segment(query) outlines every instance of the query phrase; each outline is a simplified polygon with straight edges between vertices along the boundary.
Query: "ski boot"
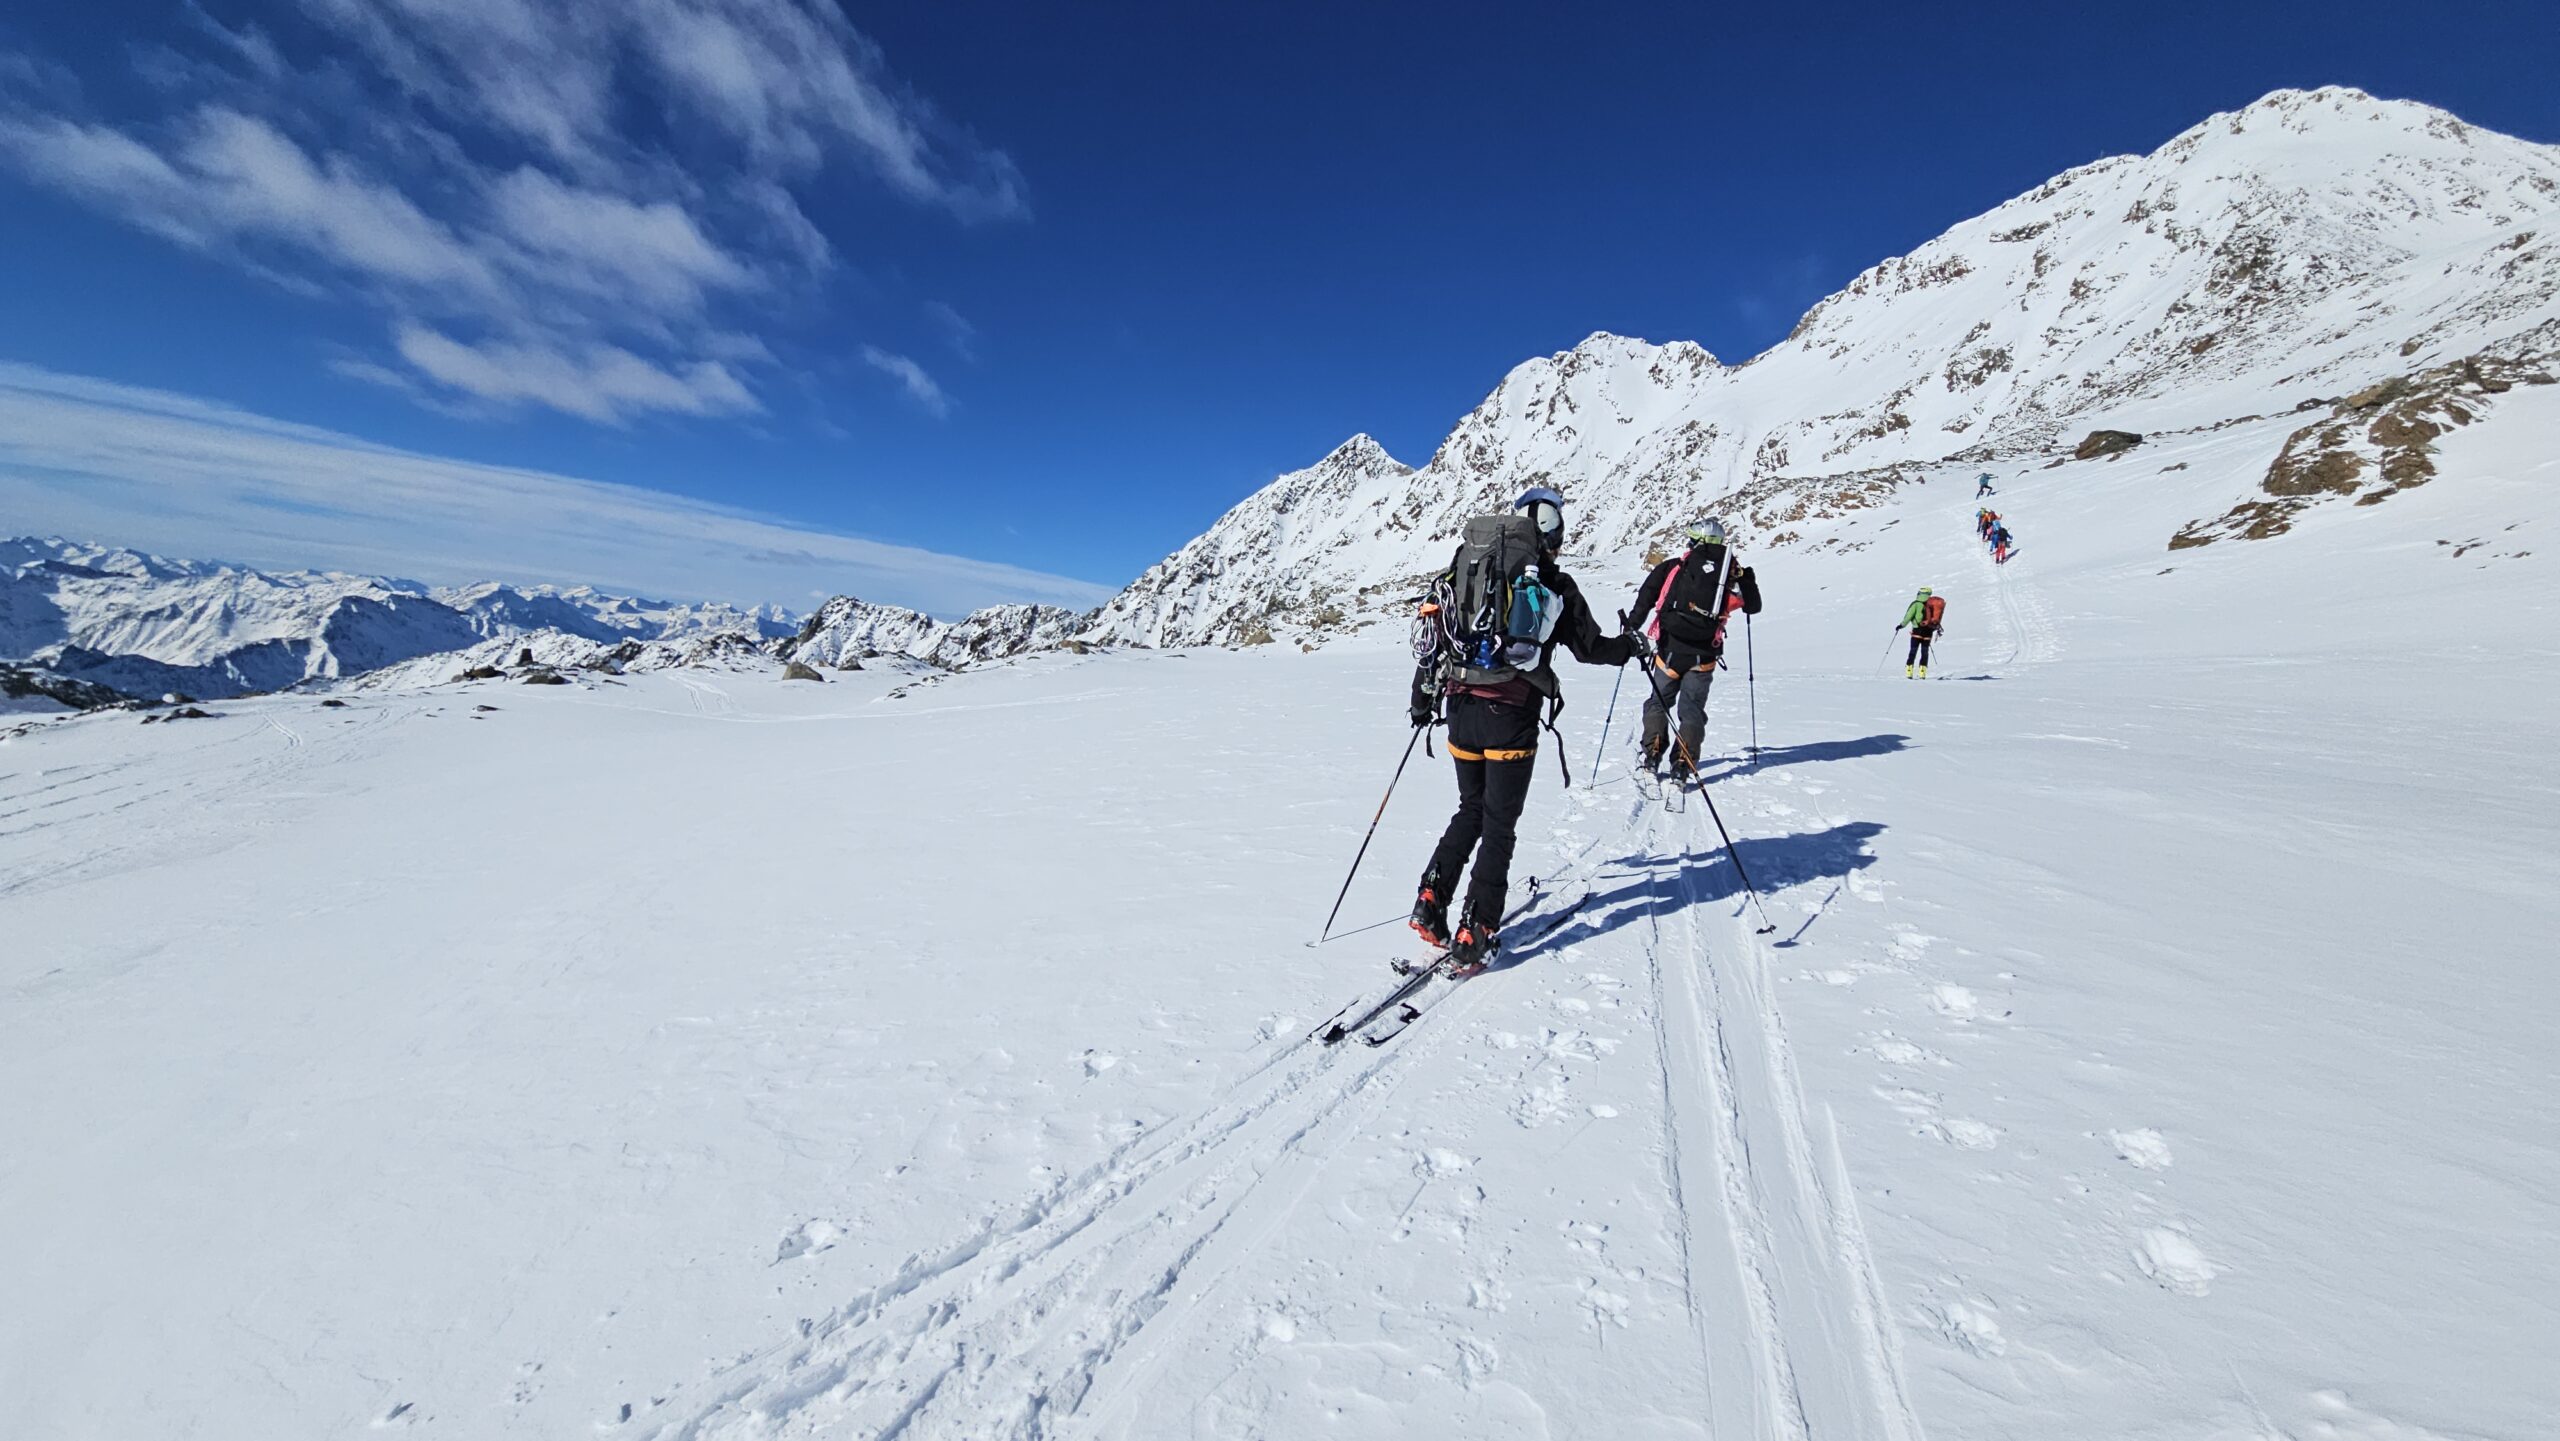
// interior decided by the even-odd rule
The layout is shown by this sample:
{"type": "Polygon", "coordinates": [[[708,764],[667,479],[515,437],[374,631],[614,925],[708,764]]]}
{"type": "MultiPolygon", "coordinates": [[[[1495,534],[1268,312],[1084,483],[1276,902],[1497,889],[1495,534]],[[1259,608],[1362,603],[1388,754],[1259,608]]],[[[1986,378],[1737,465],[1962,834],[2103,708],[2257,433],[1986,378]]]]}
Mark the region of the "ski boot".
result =
{"type": "Polygon", "coordinates": [[[1447,948],[1451,944],[1446,901],[1440,896],[1440,888],[1426,880],[1420,888],[1409,921],[1411,928],[1428,944],[1437,949],[1447,948]]]}
{"type": "Polygon", "coordinates": [[[1683,786],[1694,785],[1698,780],[1697,770],[1684,749],[1675,748],[1667,758],[1663,770],[1665,778],[1674,785],[1683,786]]]}
{"type": "Polygon", "coordinates": [[[1471,919],[1461,924],[1449,947],[1449,959],[1446,972],[1452,980],[1462,980],[1478,974],[1485,970],[1498,949],[1498,935],[1495,923],[1471,919]]]}

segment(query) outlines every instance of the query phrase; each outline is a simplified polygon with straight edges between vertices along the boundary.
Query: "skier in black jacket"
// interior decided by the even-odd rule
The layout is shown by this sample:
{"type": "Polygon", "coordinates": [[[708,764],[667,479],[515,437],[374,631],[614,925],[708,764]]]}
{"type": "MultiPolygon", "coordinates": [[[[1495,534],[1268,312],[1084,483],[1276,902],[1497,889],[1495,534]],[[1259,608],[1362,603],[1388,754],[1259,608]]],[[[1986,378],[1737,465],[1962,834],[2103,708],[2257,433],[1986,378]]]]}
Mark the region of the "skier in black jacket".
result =
{"type": "Polygon", "coordinates": [[[1410,697],[1409,717],[1417,727],[1434,723],[1445,701],[1448,752],[1456,766],[1459,803],[1421,878],[1410,924],[1428,943],[1451,950],[1451,974],[1465,977],[1483,969],[1497,946],[1519,818],[1533,776],[1542,701],[1553,710],[1561,706],[1560,686],[1552,667],[1553,650],[1561,642],[1584,664],[1621,666],[1635,653],[1632,636],[1603,634],[1575,582],[1558,563],[1564,533],[1561,495],[1543,485],[1526,492],[1513,506],[1535,526],[1540,544],[1530,571],[1553,596],[1560,612],[1531,664],[1493,684],[1464,684],[1444,645],[1417,666],[1410,697]],[[1471,852],[1475,860],[1461,921],[1452,934],[1448,907],[1471,852]]]}
{"type": "Polygon", "coordinates": [[[1627,621],[1630,630],[1650,622],[1657,669],[1643,713],[1642,747],[1646,767],[1659,771],[1667,761],[1675,776],[1691,774],[1701,752],[1710,690],[1723,649],[1726,620],[1735,609],[1754,615],[1763,609],[1755,573],[1732,559],[1721,521],[1710,519],[1689,528],[1690,550],[1657,565],[1641,586],[1627,621]],[[1669,744],[1670,702],[1675,698],[1679,709],[1679,746],[1669,744]]]}

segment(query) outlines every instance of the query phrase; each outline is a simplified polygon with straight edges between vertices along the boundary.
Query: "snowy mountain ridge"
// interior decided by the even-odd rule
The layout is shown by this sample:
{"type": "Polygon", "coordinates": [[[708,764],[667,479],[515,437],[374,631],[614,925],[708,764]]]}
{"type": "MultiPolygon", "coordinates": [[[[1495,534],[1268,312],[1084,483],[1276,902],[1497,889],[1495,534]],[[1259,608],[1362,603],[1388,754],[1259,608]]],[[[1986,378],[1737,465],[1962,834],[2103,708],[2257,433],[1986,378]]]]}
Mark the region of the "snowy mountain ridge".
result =
{"type": "Polygon", "coordinates": [[[499,584],[433,588],[413,581],[330,572],[280,572],[164,557],[118,547],[23,537],[0,540],[0,656],[137,696],[174,690],[209,696],[280,689],[309,679],[349,677],[430,655],[460,651],[487,640],[558,632],[592,644],[689,639],[733,632],[759,641],[792,634],[790,614],[776,607],[681,604],[607,595],[589,588],[515,587],[499,584]]]}
{"type": "Polygon", "coordinates": [[[773,646],[775,656],[822,668],[843,668],[870,656],[903,656],[950,669],[1067,643],[1090,622],[1090,614],[1052,606],[1009,604],[979,609],[957,622],[944,622],[910,609],[841,596],[828,601],[809,617],[797,634],[773,646]]]}
{"type": "Polygon", "coordinates": [[[1866,271],[1812,309],[1781,344],[1737,367],[1686,341],[1659,345],[1604,333],[1516,367],[1419,468],[1400,463],[1364,435],[1249,497],[1103,607],[1086,639],[1147,645],[1230,643],[1331,634],[1441,561],[1465,517],[1503,506],[1529,485],[1555,483],[1571,498],[1572,552],[1640,553],[1695,516],[1720,512],[1750,544],[1781,547],[1813,540],[1806,527],[1874,504],[1919,465],[2042,462],[2087,430],[2190,431],[2280,412],[2504,346],[2511,361],[2540,356],[2560,338],[2560,150],[2479,129],[2431,107],[2334,88],[2277,92],[2240,111],[2215,115],[2151,153],[2083,165],[1866,271]]]}
{"type": "Polygon", "coordinates": [[[1366,433],[1256,491],[1090,616],[1050,607],[996,606],[953,622],[841,595],[798,626],[778,607],[683,606],[546,586],[443,586],[330,573],[264,573],[55,541],[0,541],[0,660],[25,660],[134,693],[259,691],[532,636],[561,664],[592,662],[629,643],[736,634],[821,670],[880,654],[952,668],[1058,646],[1311,643],[1364,625],[1444,559],[1460,524],[1541,483],[1568,493],[1572,560],[1632,561],[1702,514],[1719,514],[1755,549],[1848,545],[1835,524],[1942,470],[2057,464],[2082,432],[2109,427],[2161,438],[2306,410],[2301,425],[2227,480],[2227,494],[2158,537],[2182,546],[2279,535],[2303,508],[2345,498],[2369,505],[2432,474],[2424,456],[2449,428],[2499,420],[2498,393],[2551,379],[2560,342],[2560,149],[2481,130],[2431,107],[2335,88],[2281,92],[2198,124],[2152,152],[2082,165],[1865,272],[1809,310],[1785,341],[1737,366],[1686,340],[1661,344],[1605,333],[1515,367],[1419,467],[1399,461],[1366,433]]]}
{"type": "Polygon", "coordinates": [[[414,581],[331,572],[280,572],[165,557],[118,547],[21,536],[0,541],[0,661],[18,662],[30,685],[43,674],[61,677],[64,695],[94,695],[99,685],[133,697],[179,692],[208,697],[277,690],[312,680],[369,676],[368,689],[438,683],[475,667],[507,664],[528,651],[543,669],[644,669],[727,664],[748,656],[769,667],[788,660],[834,669],[881,655],[951,669],[1068,643],[1091,615],[1050,606],[1007,604],[947,622],[904,607],[838,596],[801,622],[782,607],[656,601],[608,594],[587,586],[482,584],[432,587],[414,581]]]}

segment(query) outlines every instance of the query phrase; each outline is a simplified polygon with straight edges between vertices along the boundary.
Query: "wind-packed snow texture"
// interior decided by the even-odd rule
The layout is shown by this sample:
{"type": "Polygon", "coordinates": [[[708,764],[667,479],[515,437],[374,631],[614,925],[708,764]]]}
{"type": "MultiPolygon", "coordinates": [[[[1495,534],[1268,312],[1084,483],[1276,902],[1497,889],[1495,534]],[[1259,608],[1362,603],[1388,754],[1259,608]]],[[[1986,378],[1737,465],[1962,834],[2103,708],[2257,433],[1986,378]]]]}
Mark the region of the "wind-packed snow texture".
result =
{"type": "MultiPolygon", "coordinates": [[[[1958,232],[1972,273],[1905,290],[1893,265],[1745,370],[1609,339],[1525,370],[1421,473],[1354,442],[1292,507],[1240,512],[1108,615],[1166,641],[1215,630],[1351,635],[1325,647],[1031,653],[953,673],[913,657],[795,682],[743,637],[552,685],[450,681],[452,655],[375,672],[374,687],[219,702],[208,717],[14,716],[0,742],[0,1389],[10,1436],[806,1438],[1467,1437],[2540,1441],[2559,1414],[2560,1071],[2552,1063],[2560,678],[2560,392],[2523,359],[2551,306],[2532,149],[2344,92],[2277,97],[2148,159],[2097,165],[1958,232]],[[1710,792],[1778,929],[1762,938],[1705,808],[1648,805],[1628,775],[1637,685],[1567,664],[1569,792],[1541,753],[1515,871],[1527,942],[1382,1048],[1311,1046],[1306,1031],[1418,951],[1400,920],[1453,791],[1446,759],[1414,757],[1328,945],[1311,941],[1408,736],[1401,637],[1357,622],[1438,549],[1427,531],[1538,471],[1580,476],[1576,574],[1604,614],[1625,603],[1655,529],[1683,515],[1682,416],[1706,490],[1732,485],[1766,599],[1714,690],[1710,792]],[[2268,327],[2201,318],[2184,355],[2063,325],[2080,250],[2032,251],[2100,233],[2193,272],[2202,308],[2217,261],[2166,233],[2220,214],[2217,188],[2276,198],[2268,327]],[[1860,420],[1782,415],[1766,366],[1844,414],[1902,387],[1846,395],[1861,359],[1792,349],[1864,313],[1861,345],[1964,335],[1927,317],[1998,258],[2012,400],[1956,433],[1965,401],[1929,383],[1860,420]],[[2425,484],[2304,493],[2280,535],[2168,548],[2189,527],[2265,495],[2308,429],[2353,424],[2342,448],[2427,460],[2425,484]],[[1951,603],[1930,681],[1904,681],[1894,620],[1924,583],[1951,603]],[[2326,404],[2421,371],[2441,427],[2419,436],[2397,403],[2326,404]],[[2312,271],[2312,212],[2397,282],[2312,271]],[[1972,528],[1979,471],[2023,548],[1995,567],[1972,528]],[[2099,424],[2146,435],[2113,458],[2047,463],[2099,424]],[[2179,211],[2123,218],[2176,172],[2179,211]]],[[[2177,298],[2127,251],[2089,273],[2140,330],[2177,298]]]]}

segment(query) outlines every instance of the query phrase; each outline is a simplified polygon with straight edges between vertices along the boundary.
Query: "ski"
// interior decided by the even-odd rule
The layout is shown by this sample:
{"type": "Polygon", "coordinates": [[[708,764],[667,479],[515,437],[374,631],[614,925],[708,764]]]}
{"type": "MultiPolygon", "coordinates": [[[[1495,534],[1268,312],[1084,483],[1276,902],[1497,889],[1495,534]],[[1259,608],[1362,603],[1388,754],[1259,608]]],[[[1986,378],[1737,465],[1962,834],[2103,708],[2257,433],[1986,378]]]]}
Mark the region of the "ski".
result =
{"type": "Polygon", "coordinates": [[[1637,791],[1648,801],[1662,801],[1664,794],[1661,774],[1650,766],[1638,765],[1632,773],[1637,791]]]}
{"type": "MultiPolygon", "coordinates": [[[[1427,965],[1416,967],[1406,994],[1391,999],[1358,1028],[1363,1044],[1375,1048],[1392,1041],[1469,977],[1450,976],[1446,969],[1447,953],[1443,953],[1427,965]],[[1434,975],[1446,977],[1451,983],[1432,992],[1427,1000],[1415,999],[1434,975]]],[[[1517,942],[1522,950],[1535,945],[1558,932],[1579,913],[1590,897],[1587,891],[1517,942]]]]}
{"type": "MultiPolygon", "coordinates": [[[[1328,1046],[1367,1026],[1422,988],[1448,957],[1444,948],[1430,962],[1419,964],[1401,957],[1390,961],[1390,969],[1405,979],[1379,1001],[1364,1007],[1360,999],[1353,1000],[1310,1033],[1310,1038],[1328,1046]]],[[[1511,918],[1521,917],[1544,895],[1545,883],[1535,876],[1528,878],[1524,892],[1511,911],[1511,918]]]]}

